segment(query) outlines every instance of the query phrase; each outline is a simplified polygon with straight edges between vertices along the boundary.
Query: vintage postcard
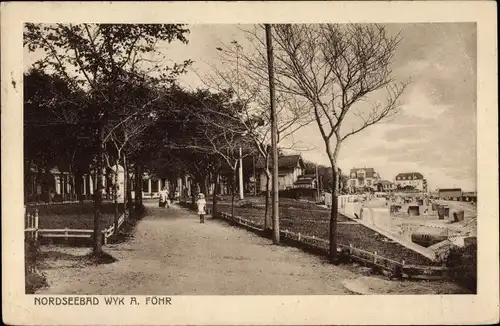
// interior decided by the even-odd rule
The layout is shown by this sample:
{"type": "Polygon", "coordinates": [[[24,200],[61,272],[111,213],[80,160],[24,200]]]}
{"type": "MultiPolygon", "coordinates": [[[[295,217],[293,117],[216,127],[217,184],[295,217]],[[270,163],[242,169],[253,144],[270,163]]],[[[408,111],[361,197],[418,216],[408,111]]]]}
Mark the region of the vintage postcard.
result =
{"type": "Polygon", "coordinates": [[[20,325],[349,324],[486,324],[499,322],[498,249],[497,45],[495,3],[487,1],[303,2],[170,2],[6,2],[1,6],[2,117],[2,295],[4,323],[20,325]]]}

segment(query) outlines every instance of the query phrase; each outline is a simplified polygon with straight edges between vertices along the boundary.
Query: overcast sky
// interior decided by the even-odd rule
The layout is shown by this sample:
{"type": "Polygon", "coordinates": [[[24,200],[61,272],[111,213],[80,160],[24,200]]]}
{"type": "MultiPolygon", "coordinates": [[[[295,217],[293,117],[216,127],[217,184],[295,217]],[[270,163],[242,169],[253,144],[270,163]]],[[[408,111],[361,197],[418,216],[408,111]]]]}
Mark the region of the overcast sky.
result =
{"type": "MultiPolygon", "coordinates": [[[[460,187],[465,190],[476,190],[476,25],[471,23],[449,24],[434,24],[391,24],[386,26],[391,33],[401,32],[402,42],[397,50],[392,68],[394,78],[402,81],[411,77],[412,82],[403,96],[404,105],[401,112],[389,122],[374,126],[347,140],[342,147],[339,158],[339,165],[345,172],[354,167],[374,167],[383,179],[392,180],[399,172],[420,172],[427,178],[431,189],[449,187],[460,187]]],[[[189,58],[194,61],[193,68],[199,71],[207,69],[206,61],[217,65],[218,56],[215,48],[222,42],[227,43],[234,39],[242,43],[243,35],[236,25],[190,25],[189,45],[172,44],[162,49],[174,63],[189,58]]],[[[305,159],[324,164],[328,163],[323,144],[317,125],[313,123],[294,134],[295,141],[300,140],[309,150],[302,153],[305,159]]],[[[181,77],[181,84],[190,88],[203,86],[194,72],[181,77]]],[[[25,68],[33,62],[34,55],[26,55],[25,68]]]]}

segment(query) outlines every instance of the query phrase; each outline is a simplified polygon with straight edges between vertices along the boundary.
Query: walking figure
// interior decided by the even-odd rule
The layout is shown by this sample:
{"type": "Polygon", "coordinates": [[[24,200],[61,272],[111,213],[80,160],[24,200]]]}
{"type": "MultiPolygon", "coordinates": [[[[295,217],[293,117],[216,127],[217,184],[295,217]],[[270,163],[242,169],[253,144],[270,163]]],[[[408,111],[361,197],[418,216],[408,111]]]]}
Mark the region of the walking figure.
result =
{"type": "Polygon", "coordinates": [[[198,195],[198,199],[196,203],[197,205],[198,213],[200,217],[200,223],[204,223],[204,219],[206,212],[206,201],[203,193],[201,193],[198,195]]]}
{"type": "Polygon", "coordinates": [[[160,194],[160,207],[166,208],[165,207],[169,208],[169,204],[168,193],[166,186],[165,186],[161,189],[160,194]]]}

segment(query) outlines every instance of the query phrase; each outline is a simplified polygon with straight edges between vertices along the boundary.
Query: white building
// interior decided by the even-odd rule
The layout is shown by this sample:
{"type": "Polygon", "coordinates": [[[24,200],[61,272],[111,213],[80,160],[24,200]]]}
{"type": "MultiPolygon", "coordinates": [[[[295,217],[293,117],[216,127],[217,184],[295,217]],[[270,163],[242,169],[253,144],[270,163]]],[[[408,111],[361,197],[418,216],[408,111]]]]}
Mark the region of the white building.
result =
{"type": "Polygon", "coordinates": [[[396,187],[401,189],[407,187],[412,187],[416,190],[426,192],[427,190],[427,181],[421,173],[417,172],[407,172],[403,173],[396,175],[394,183],[396,187]]]}
{"type": "Polygon", "coordinates": [[[380,179],[379,174],[375,172],[374,168],[354,168],[350,170],[349,183],[349,188],[351,192],[362,191],[366,189],[366,188],[370,188],[377,191],[376,185],[380,179]]]}

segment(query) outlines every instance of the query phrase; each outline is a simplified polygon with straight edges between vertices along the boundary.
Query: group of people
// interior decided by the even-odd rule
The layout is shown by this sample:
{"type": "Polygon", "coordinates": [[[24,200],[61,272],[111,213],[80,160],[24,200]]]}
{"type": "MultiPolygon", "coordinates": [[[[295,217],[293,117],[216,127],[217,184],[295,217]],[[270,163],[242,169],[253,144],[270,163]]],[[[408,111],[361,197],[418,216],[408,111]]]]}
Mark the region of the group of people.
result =
{"type": "MultiPolygon", "coordinates": [[[[196,202],[197,210],[198,213],[200,218],[200,223],[204,223],[205,219],[204,220],[206,213],[206,202],[205,197],[203,193],[199,193],[197,197],[198,197],[196,202]]],[[[167,189],[165,185],[161,190],[159,194],[160,195],[159,200],[159,207],[165,208],[170,208],[170,203],[169,194],[167,189]]]]}

